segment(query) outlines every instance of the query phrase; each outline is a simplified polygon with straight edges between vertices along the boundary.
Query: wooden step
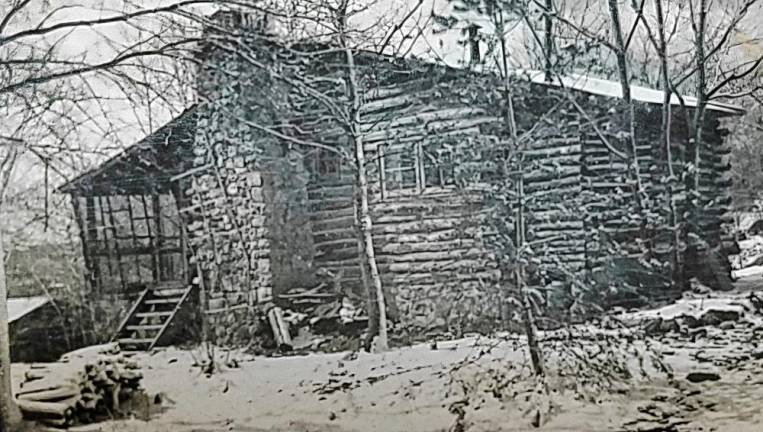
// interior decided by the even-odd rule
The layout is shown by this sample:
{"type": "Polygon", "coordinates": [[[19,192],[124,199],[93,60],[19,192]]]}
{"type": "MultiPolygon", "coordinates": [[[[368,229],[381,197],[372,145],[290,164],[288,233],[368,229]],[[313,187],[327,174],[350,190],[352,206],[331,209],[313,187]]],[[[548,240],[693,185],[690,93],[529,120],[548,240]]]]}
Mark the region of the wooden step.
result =
{"type": "Polygon", "coordinates": [[[194,287],[186,284],[162,284],[160,290],[146,289],[134,303],[130,310],[123,320],[113,339],[126,349],[139,350],[150,350],[163,336],[169,327],[173,319],[190,297],[194,287]],[[157,311],[160,307],[167,310],[157,311]],[[144,319],[150,321],[142,324],[144,319]]]}
{"type": "Polygon", "coordinates": [[[167,317],[173,315],[173,311],[157,311],[155,312],[139,312],[134,314],[135,317],[140,318],[148,318],[167,317]]]}
{"type": "Polygon", "coordinates": [[[129,325],[125,327],[126,330],[130,332],[141,331],[153,331],[160,330],[164,327],[163,323],[162,325],[129,325]]]}
{"type": "Polygon", "coordinates": [[[149,346],[153,343],[153,339],[143,339],[125,338],[121,338],[123,339],[118,339],[118,343],[121,345],[131,346],[138,345],[149,345],[149,346]]]}
{"type": "Polygon", "coordinates": [[[159,282],[155,285],[155,289],[182,289],[186,287],[187,283],[183,281],[180,281],[175,280],[171,281],[165,281],[159,282]]]}
{"type": "Polygon", "coordinates": [[[171,297],[167,296],[169,297],[162,297],[150,299],[144,301],[144,304],[148,305],[167,304],[176,304],[182,300],[182,297],[171,297]]]}
{"type": "Polygon", "coordinates": [[[163,289],[154,289],[153,292],[154,297],[180,297],[184,294],[187,289],[185,288],[167,288],[163,289]]]}

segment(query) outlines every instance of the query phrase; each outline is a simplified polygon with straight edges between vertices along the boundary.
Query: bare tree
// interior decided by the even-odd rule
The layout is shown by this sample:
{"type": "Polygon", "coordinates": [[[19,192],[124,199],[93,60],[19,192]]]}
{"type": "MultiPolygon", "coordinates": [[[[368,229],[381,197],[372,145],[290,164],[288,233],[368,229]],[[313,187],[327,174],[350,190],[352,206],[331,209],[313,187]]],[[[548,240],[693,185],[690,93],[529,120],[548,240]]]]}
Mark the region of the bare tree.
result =
{"type": "MultiPolygon", "coordinates": [[[[759,4],[757,0],[741,0],[721,4],[702,0],[686,2],[653,2],[653,12],[649,12],[646,1],[632,1],[628,17],[621,8],[621,1],[607,0],[610,29],[607,33],[592,19],[587,22],[569,14],[557,14],[553,16],[559,27],[578,34],[590,43],[601,44],[613,57],[626,104],[629,97],[629,87],[634,78],[634,71],[637,64],[648,74],[660,76],[659,85],[664,92],[662,124],[662,139],[667,157],[667,197],[670,215],[664,227],[672,231],[673,279],[677,285],[684,286],[690,276],[684,269],[689,238],[704,237],[698,230],[697,215],[707,203],[699,192],[699,177],[701,158],[701,151],[708,104],[722,96],[743,99],[758,91],[760,86],[742,84],[747,80],[751,81],[763,60],[759,54],[740,60],[732,35],[741,30],[743,24],[759,4]],[[672,110],[671,105],[674,98],[680,102],[692,138],[685,148],[686,157],[682,160],[671,149],[670,142],[672,110]],[[695,94],[697,102],[689,109],[680,92],[695,94]],[[684,187],[689,193],[690,199],[680,203],[676,198],[684,187]],[[683,185],[677,185],[678,179],[683,179],[683,185]],[[680,172],[676,172],[676,166],[682,166],[680,172]],[[613,35],[611,41],[607,34],[613,35]]],[[[638,189],[643,193],[645,189],[657,187],[645,177],[646,185],[640,184],[638,189]]],[[[637,131],[631,131],[630,141],[633,153],[637,131]]],[[[638,179],[646,174],[638,175],[639,165],[632,164],[638,179]]],[[[537,6],[541,3],[537,0],[532,0],[537,6]]]]}
{"type": "Polygon", "coordinates": [[[347,24],[350,4],[349,0],[343,0],[334,11],[339,43],[340,47],[344,51],[346,64],[346,84],[351,102],[347,127],[354,148],[357,192],[356,211],[356,222],[359,232],[359,251],[361,255],[361,266],[367,269],[370,286],[367,291],[373,290],[376,300],[376,310],[378,314],[378,341],[375,348],[381,351],[386,351],[388,347],[387,315],[385,298],[380,273],[375,257],[373,233],[369,202],[369,188],[363,134],[361,130],[361,98],[354,55],[352,48],[348,43],[347,24]]]}
{"type": "Polygon", "coordinates": [[[677,179],[673,164],[674,160],[671,141],[672,93],[668,60],[669,51],[666,34],[665,14],[662,0],[654,0],[655,16],[657,23],[657,38],[656,42],[649,31],[650,38],[656,49],[660,66],[660,78],[661,88],[664,94],[662,107],[661,120],[662,145],[665,149],[666,161],[669,178],[667,183],[670,208],[670,216],[672,228],[672,246],[673,282],[680,286],[685,282],[683,256],[681,249],[681,232],[679,216],[676,202],[674,189],[677,179]]]}
{"type": "MultiPolygon", "coordinates": [[[[3,229],[0,229],[0,431],[10,431],[15,424],[20,420],[20,413],[13,400],[11,389],[11,368],[10,359],[7,299],[8,293],[5,266],[4,239],[3,229]]],[[[18,155],[18,142],[0,138],[0,145],[5,147],[2,161],[0,161],[0,212],[4,206],[4,193],[10,180],[16,159],[18,155]]]]}
{"type": "Polygon", "coordinates": [[[635,106],[631,94],[630,70],[626,56],[627,48],[626,39],[621,24],[618,0],[608,0],[608,5],[612,29],[612,33],[614,36],[614,50],[619,72],[619,78],[621,86],[622,96],[627,114],[626,120],[628,127],[631,157],[631,163],[636,183],[635,201],[639,212],[644,212],[643,197],[645,192],[641,177],[637,145],[637,140],[635,128],[635,106]]]}
{"type": "MultiPolygon", "coordinates": [[[[44,192],[43,225],[47,229],[49,190],[57,180],[63,179],[123,145],[119,138],[119,103],[131,100],[129,95],[139,89],[160,100],[167,89],[151,85],[144,79],[148,76],[170,76],[161,59],[174,58],[188,52],[196,40],[176,24],[197,12],[192,8],[209,2],[197,1],[175,1],[156,8],[135,6],[131,1],[120,1],[112,11],[102,2],[75,4],[38,3],[27,0],[12,0],[0,6],[0,107],[4,120],[0,124],[0,178],[0,209],[4,212],[10,211],[5,198],[18,191],[44,192]],[[89,28],[92,40],[99,40],[102,51],[97,53],[72,52],[73,34],[89,28]],[[42,170],[42,181],[22,184],[12,173],[21,165],[42,170]],[[116,35],[98,31],[108,26],[121,28],[125,33],[116,35]],[[83,141],[95,143],[113,141],[114,146],[83,145],[83,141]]],[[[0,258],[0,361],[2,381],[0,388],[2,430],[9,430],[16,419],[12,407],[9,370],[10,366],[7,313],[7,287],[4,268],[5,260],[0,258]]]]}
{"type": "MultiPolygon", "coordinates": [[[[707,62],[705,51],[707,26],[708,4],[706,0],[699,0],[696,11],[691,1],[690,3],[691,24],[694,32],[695,62],[696,73],[695,82],[695,95],[697,102],[694,112],[693,123],[693,138],[687,151],[688,155],[693,158],[694,174],[687,178],[689,182],[687,189],[699,193],[699,188],[701,151],[703,138],[702,136],[705,116],[707,79],[706,74],[707,62]]],[[[694,210],[693,221],[696,225],[697,221],[696,209],[697,204],[690,205],[690,209],[694,210]]],[[[696,203],[693,198],[689,203],[696,203]]]]}
{"type": "MultiPolygon", "coordinates": [[[[504,85],[504,95],[506,107],[506,121],[509,131],[513,148],[519,155],[517,168],[516,187],[515,246],[517,253],[517,262],[515,266],[515,282],[520,295],[525,332],[527,339],[533,368],[537,376],[543,376],[545,372],[545,363],[539,340],[533,305],[528,291],[524,263],[526,259],[522,254],[526,249],[525,203],[524,180],[525,170],[522,164],[522,152],[524,146],[520,144],[517,128],[517,123],[513,100],[512,87],[509,78],[510,73],[507,60],[510,56],[505,39],[505,33],[508,19],[503,14],[515,12],[510,10],[506,11],[497,9],[492,16],[496,30],[496,36],[499,40],[501,62],[500,67],[504,85]]],[[[545,26],[546,34],[544,49],[546,49],[546,80],[553,79],[553,72],[551,60],[551,52],[553,48],[552,33],[553,26],[549,18],[545,26]]],[[[546,5],[549,15],[553,6],[551,1],[547,1],[546,5]]]]}

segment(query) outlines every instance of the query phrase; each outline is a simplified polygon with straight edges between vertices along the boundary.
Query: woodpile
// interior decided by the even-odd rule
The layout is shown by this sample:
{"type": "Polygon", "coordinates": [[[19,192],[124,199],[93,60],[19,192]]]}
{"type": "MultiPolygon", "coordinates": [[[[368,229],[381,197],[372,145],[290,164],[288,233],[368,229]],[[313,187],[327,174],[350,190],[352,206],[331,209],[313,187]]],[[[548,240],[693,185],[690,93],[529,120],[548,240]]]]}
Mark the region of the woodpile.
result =
{"type": "Polygon", "coordinates": [[[362,299],[355,298],[353,302],[343,290],[340,283],[337,279],[333,285],[326,282],[322,282],[311,288],[293,288],[278,297],[280,303],[287,308],[292,319],[287,320],[298,326],[325,327],[328,332],[340,325],[351,322],[368,320],[361,309],[357,308],[352,304],[362,299]]]}
{"type": "Polygon", "coordinates": [[[276,297],[275,302],[266,303],[260,306],[261,316],[261,324],[268,329],[267,337],[272,337],[272,344],[266,343],[268,352],[272,354],[272,350],[283,352],[296,350],[301,351],[319,350],[319,345],[333,338],[344,338],[357,339],[366,328],[368,319],[357,299],[352,300],[341,286],[341,275],[327,273],[318,275],[325,280],[311,287],[294,287],[276,297]]]}
{"type": "Polygon", "coordinates": [[[32,420],[51,426],[66,427],[76,424],[90,423],[119,415],[121,404],[143,393],[140,384],[142,374],[136,362],[120,351],[117,345],[110,344],[87,348],[64,355],[58,362],[32,366],[26,374],[20,390],[15,394],[16,401],[25,419],[32,420]]]}
{"type": "Polygon", "coordinates": [[[284,351],[288,351],[292,349],[293,345],[288,325],[284,319],[283,311],[280,307],[274,306],[267,313],[268,321],[272,330],[276,343],[279,349],[284,351]]]}
{"type": "Polygon", "coordinates": [[[280,300],[284,301],[289,303],[291,309],[312,315],[319,306],[327,304],[334,303],[341,295],[333,290],[326,283],[322,283],[309,289],[299,287],[291,289],[285,293],[278,296],[280,300]]]}

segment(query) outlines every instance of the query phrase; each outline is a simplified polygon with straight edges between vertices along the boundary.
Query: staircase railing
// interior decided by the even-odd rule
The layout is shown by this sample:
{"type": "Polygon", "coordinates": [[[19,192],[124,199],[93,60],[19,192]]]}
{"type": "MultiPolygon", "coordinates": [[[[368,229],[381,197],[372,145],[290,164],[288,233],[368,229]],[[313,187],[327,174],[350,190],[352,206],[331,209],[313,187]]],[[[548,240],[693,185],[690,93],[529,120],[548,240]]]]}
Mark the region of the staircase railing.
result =
{"type": "Polygon", "coordinates": [[[151,291],[151,289],[147,287],[141,294],[137,300],[133,302],[132,306],[127,314],[121,322],[116,332],[112,338],[111,337],[111,342],[116,341],[121,333],[125,327],[133,317],[137,310],[151,291]]]}
{"type": "Polygon", "coordinates": [[[148,348],[150,351],[159,341],[184,304],[187,300],[193,290],[193,286],[188,286],[173,310],[171,315],[167,319],[164,323],[152,342],[148,348]]]}

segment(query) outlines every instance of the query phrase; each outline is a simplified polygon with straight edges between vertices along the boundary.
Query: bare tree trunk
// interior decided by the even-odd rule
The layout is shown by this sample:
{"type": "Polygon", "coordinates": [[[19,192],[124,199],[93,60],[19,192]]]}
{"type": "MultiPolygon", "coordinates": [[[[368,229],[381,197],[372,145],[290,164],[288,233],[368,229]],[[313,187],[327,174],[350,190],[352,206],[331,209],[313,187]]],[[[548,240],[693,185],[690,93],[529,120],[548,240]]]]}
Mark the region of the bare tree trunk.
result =
{"type": "Polygon", "coordinates": [[[666,151],[668,172],[670,176],[674,176],[674,170],[672,164],[672,151],[670,143],[671,115],[671,104],[672,92],[671,90],[667,54],[668,56],[668,50],[665,33],[664,12],[662,6],[662,0],[655,0],[655,11],[658,28],[658,55],[660,62],[660,77],[661,85],[664,95],[663,100],[662,111],[661,138],[666,151]]]}
{"type": "Polygon", "coordinates": [[[630,82],[628,66],[626,54],[625,40],[620,22],[619,9],[617,0],[608,0],[609,10],[613,33],[615,38],[616,56],[623,97],[627,111],[627,119],[629,131],[632,156],[632,162],[637,187],[636,196],[636,203],[640,212],[643,212],[643,198],[644,190],[641,178],[634,121],[635,113],[635,109],[630,90],[630,82]]]}
{"type": "MultiPolygon", "coordinates": [[[[617,60],[624,103],[627,115],[627,122],[630,147],[632,171],[635,178],[636,188],[634,196],[634,201],[639,218],[639,236],[642,241],[648,240],[645,202],[647,202],[647,194],[643,184],[641,175],[635,127],[635,108],[630,89],[630,79],[626,51],[626,45],[620,20],[618,0],[608,0],[611,23],[615,41],[615,52],[617,60]]],[[[648,247],[647,251],[651,255],[651,242],[647,242],[648,247]]]]}
{"type": "MultiPolygon", "coordinates": [[[[544,360],[537,335],[537,330],[531,301],[525,283],[524,266],[521,255],[524,248],[525,240],[524,201],[524,174],[522,164],[522,157],[520,152],[519,157],[520,164],[517,170],[519,173],[516,180],[517,206],[515,224],[515,246],[517,258],[515,265],[515,281],[522,305],[522,315],[523,325],[528,342],[528,347],[534,372],[539,376],[544,374],[545,370],[544,360]]],[[[511,85],[509,81],[506,43],[503,34],[503,20],[501,16],[498,23],[498,31],[500,35],[504,86],[504,95],[506,106],[506,121],[509,128],[514,151],[521,152],[519,146],[516,119],[513,103],[511,85]]]]}
{"type": "Polygon", "coordinates": [[[366,161],[363,146],[363,140],[358,135],[353,138],[357,165],[356,180],[358,187],[358,212],[361,247],[361,265],[368,269],[369,286],[371,287],[376,298],[376,312],[378,316],[378,338],[374,346],[376,351],[384,351],[388,349],[387,319],[386,304],[382,283],[375,256],[368,192],[368,183],[365,165],[366,161]]]}
{"type": "MultiPolygon", "coordinates": [[[[375,291],[375,287],[372,286],[369,275],[370,271],[367,265],[367,260],[361,259],[360,265],[361,275],[361,279],[366,297],[366,305],[368,317],[368,338],[364,342],[364,346],[367,351],[371,351],[372,347],[373,339],[378,333],[379,329],[379,316],[375,291]]],[[[362,219],[360,211],[362,207],[360,200],[360,189],[356,180],[353,190],[354,222],[355,230],[358,246],[358,256],[361,257],[365,255],[365,245],[364,236],[360,222],[362,219]]]]}
{"type": "MultiPolygon", "coordinates": [[[[707,83],[706,75],[705,56],[705,40],[707,9],[707,0],[700,0],[697,20],[692,20],[693,25],[695,32],[695,59],[697,71],[696,90],[695,90],[697,102],[693,120],[694,128],[693,153],[694,173],[692,177],[693,181],[690,189],[698,194],[700,177],[699,166],[701,158],[700,153],[701,149],[706,100],[705,96],[707,83]]],[[[698,205],[692,205],[693,224],[698,224],[698,205]]]]}
{"type": "MultiPolygon", "coordinates": [[[[524,329],[528,340],[528,347],[533,368],[536,375],[544,375],[545,369],[544,361],[537,335],[537,328],[533,312],[533,307],[525,283],[524,267],[521,254],[525,243],[525,235],[524,208],[523,201],[525,197],[524,191],[523,170],[520,165],[519,173],[516,186],[517,194],[516,229],[516,247],[519,258],[517,261],[515,269],[515,278],[517,286],[521,296],[524,329]]],[[[511,114],[513,118],[513,108],[510,108],[511,114]]]]}
{"type": "Polygon", "coordinates": [[[695,96],[697,101],[693,116],[688,109],[684,106],[685,113],[690,134],[690,138],[685,148],[683,161],[685,167],[693,166],[693,173],[684,172],[684,184],[686,192],[684,228],[681,234],[686,247],[685,264],[685,279],[689,280],[696,272],[697,264],[697,250],[698,246],[696,238],[690,234],[700,235],[699,229],[700,209],[702,198],[699,194],[699,182],[700,174],[699,169],[702,140],[706,89],[705,40],[707,4],[707,0],[699,0],[699,11],[694,10],[694,2],[689,2],[692,29],[694,33],[694,61],[696,72],[695,96]]]}
{"type": "MultiPolygon", "coordinates": [[[[368,271],[367,278],[376,298],[376,312],[378,316],[378,337],[373,345],[374,351],[386,351],[388,347],[387,315],[386,304],[381,277],[375,257],[372,221],[370,213],[367,172],[363,137],[361,127],[360,108],[361,104],[354,55],[344,39],[344,33],[340,30],[342,47],[345,51],[347,71],[347,84],[351,101],[350,123],[349,127],[355,154],[357,198],[357,218],[360,247],[361,263],[368,271]]],[[[344,22],[343,15],[340,22],[344,22]]]]}
{"type": "MultiPolygon", "coordinates": [[[[5,264],[4,241],[4,235],[0,226],[0,432],[12,431],[14,426],[20,422],[21,416],[12,396],[11,374],[10,340],[7,302],[8,294],[5,264]]],[[[4,200],[4,196],[16,158],[17,152],[15,145],[11,144],[6,155],[0,166],[0,211],[2,211],[4,200]]]]}
{"type": "Polygon", "coordinates": [[[678,212],[676,204],[674,187],[676,178],[673,166],[673,158],[671,144],[671,120],[672,116],[671,101],[672,95],[668,64],[668,49],[665,32],[665,18],[661,0],[655,0],[655,12],[658,29],[658,45],[657,49],[660,62],[660,73],[661,85],[664,95],[662,108],[661,127],[661,140],[665,148],[667,163],[667,171],[670,178],[667,184],[672,233],[671,238],[673,243],[671,256],[672,264],[672,279],[675,286],[682,288],[685,284],[685,278],[683,260],[681,249],[681,230],[678,212]]]}
{"type": "Polygon", "coordinates": [[[13,400],[11,386],[11,367],[9,343],[8,311],[7,308],[7,291],[4,254],[3,237],[2,231],[0,228],[0,432],[4,432],[12,430],[13,426],[20,421],[20,414],[13,400]]]}

